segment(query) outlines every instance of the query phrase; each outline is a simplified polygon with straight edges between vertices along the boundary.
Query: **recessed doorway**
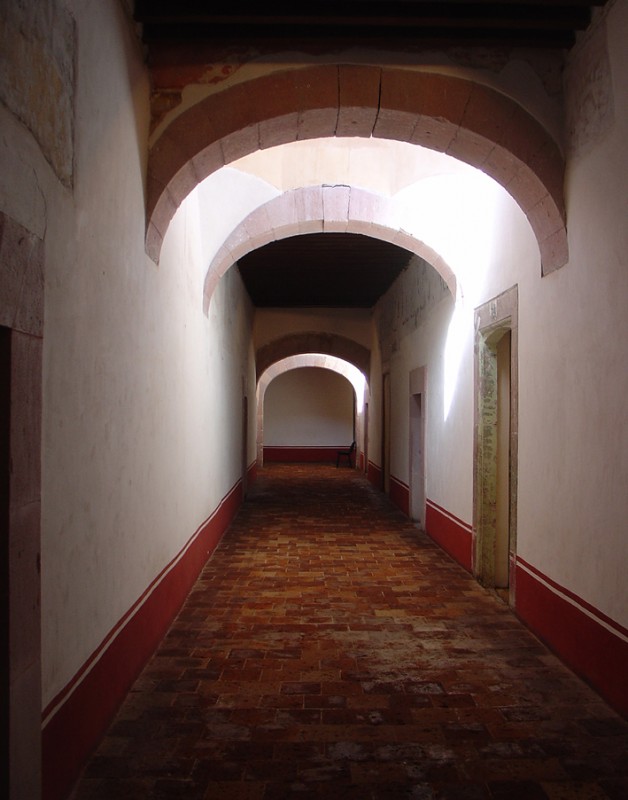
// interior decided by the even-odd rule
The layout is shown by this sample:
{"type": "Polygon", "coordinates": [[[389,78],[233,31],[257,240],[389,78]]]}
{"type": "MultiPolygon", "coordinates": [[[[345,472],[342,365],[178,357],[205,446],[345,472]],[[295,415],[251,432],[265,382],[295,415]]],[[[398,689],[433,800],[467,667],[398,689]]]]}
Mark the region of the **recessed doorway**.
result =
{"type": "Polygon", "coordinates": [[[474,537],[473,570],[479,582],[492,589],[514,606],[514,564],[516,555],[517,444],[518,390],[517,367],[517,310],[518,296],[516,286],[476,310],[475,371],[475,402],[474,537]]]}
{"type": "Polygon", "coordinates": [[[411,371],[410,376],[409,421],[409,454],[410,516],[422,529],[425,525],[425,418],[425,367],[411,371]]]}

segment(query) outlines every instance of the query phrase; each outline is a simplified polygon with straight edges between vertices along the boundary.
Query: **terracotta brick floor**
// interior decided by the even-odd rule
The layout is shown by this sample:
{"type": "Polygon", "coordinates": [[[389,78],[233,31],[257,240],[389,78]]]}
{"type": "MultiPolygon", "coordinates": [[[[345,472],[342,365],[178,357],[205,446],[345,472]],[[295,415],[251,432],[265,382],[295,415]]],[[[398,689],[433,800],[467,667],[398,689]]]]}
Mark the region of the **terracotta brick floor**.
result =
{"type": "Polygon", "coordinates": [[[507,607],[479,585],[350,468],[275,465],[263,470],[240,514],[205,569],[175,623],[137,681],[76,789],[75,800],[182,798],[190,800],[278,800],[282,798],[375,799],[598,800],[628,798],[628,725],[521,625],[507,607]]]}

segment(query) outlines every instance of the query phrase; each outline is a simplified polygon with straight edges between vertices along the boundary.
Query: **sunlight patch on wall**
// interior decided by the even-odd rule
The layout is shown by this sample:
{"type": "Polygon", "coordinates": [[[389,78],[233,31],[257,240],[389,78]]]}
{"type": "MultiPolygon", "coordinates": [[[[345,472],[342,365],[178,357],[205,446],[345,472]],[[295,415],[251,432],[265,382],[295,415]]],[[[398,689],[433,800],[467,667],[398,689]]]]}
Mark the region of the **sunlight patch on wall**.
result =
{"type": "Polygon", "coordinates": [[[473,314],[470,308],[461,302],[457,302],[454,309],[447,333],[444,352],[444,366],[443,419],[447,420],[451,409],[458,381],[458,377],[463,356],[472,332],[473,314]]]}
{"type": "Polygon", "coordinates": [[[452,267],[457,279],[457,294],[454,311],[449,326],[444,351],[443,413],[446,420],[452,408],[463,356],[473,344],[473,309],[483,293],[488,273],[495,265],[499,212],[508,194],[493,180],[478,170],[469,167],[466,175],[432,177],[407,188],[392,200],[398,205],[404,228],[409,233],[427,243],[452,267]]]}
{"type": "Polygon", "coordinates": [[[427,244],[448,263],[456,275],[459,296],[479,296],[494,252],[495,222],[498,210],[506,195],[505,190],[490,178],[478,170],[468,167],[465,175],[444,175],[427,178],[399,192],[393,199],[399,213],[399,218],[404,230],[427,244]]]}
{"type": "Polygon", "coordinates": [[[345,137],[297,141],[257,151],[231,163],[232,168],[255,176],[283,191],[326,183],[340,183],[374,191],[390,197],[409,185],[430,176],[448,174],[463,174],[472,167],[448,155],[417,145],[392,140],[345,137]]]}

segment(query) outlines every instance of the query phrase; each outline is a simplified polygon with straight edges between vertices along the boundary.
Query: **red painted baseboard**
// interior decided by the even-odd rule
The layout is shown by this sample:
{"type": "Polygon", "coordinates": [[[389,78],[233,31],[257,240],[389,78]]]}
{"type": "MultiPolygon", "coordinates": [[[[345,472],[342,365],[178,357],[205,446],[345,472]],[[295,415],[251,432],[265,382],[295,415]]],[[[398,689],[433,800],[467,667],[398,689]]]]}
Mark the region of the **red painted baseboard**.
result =
{"type": "Polygon", "coordinates": [[[382,474],[381,467],[377,465],[373,462],[369,460],[367,468],[367,478],[372,485],[380,490],[382,487],[382,474]]]}
{"type": "Polygon", "coordinates": [[[391,475],[390,477],[389,492],[390,500],[407,516],[409,516],[410,494],[409,486],[391,475]]]}
{"type": "Polygon", "coordinates": [[[43,713],[42,749],[43,800],[61,800],[66,797],[87,759],[106,731],[123,699],[161,640],[184,602],[200,571],[232,520],[242,500],[242,486],[239,482],[222,501],[212,516],[203,523],[176,558],[167,566],[115,627],[69,683],[49,704],[43,713]]]}
{"type": "Polygon", "coordinates": [[[293,447],[283,446],[263,446],[264,463],[279,462],[322,463],[336,463],[338,450],[346,450],[348,446],[344,444],[333,447],[317,447],[297,446],[293,447]]]}
{"type": "Polygon", "coordinates": [[[472,527],[429,499],[426,502],[426,522],[425,527],[426,533],[467,570],[471,573],[472,567],[472,527]]]}
{"type": "Polygon", "coordinates": [[[516,588],[515,611],[525,624],[557,653],[565,663],[593,687],[614,707],[624,716],[628,716],[628,631],[617,623],[567,589],[560,585],[518,556],[516,566],[516,588]]]}
{"type": "Polygon", "coordinates": [[[250,485],[256,481],[258,468],[257,461],[256,461],[249,465],[247,472],[247,483],[250,485]]]}

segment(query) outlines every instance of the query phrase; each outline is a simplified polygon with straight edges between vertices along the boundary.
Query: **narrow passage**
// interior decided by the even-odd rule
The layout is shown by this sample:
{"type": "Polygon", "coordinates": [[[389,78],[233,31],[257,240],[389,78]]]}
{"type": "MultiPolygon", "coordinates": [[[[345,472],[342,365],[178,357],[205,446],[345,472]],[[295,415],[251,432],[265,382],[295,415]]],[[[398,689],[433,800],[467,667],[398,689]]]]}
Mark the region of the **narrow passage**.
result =
{"type": "Polygon", "coordinates": [[[285,798],[459,800],[603,800],[628,797],[628,725],[520,624],[509,608],[481,587],[353,470],[323,466],[273,465],[263,469],[242,510],[204,570],[176,621],[133,689],[76,790],[74,800],[181,798],[188,800],[281,800],[285,798]]]}

